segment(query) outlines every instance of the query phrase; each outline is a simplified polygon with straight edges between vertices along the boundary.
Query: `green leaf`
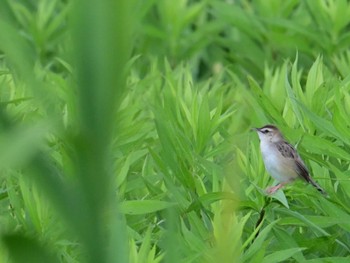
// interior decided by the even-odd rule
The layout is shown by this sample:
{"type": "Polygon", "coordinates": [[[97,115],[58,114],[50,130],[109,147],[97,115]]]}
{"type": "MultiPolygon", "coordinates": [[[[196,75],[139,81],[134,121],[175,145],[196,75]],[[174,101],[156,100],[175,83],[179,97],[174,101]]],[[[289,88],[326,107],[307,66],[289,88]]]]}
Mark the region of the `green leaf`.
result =
{"type": "Polygon", "coordinates": [[[316,224],[309,220],[304,216],[297,212],[290,210],[285,209],[281,209],[277,208],[276,210],[282,214],[286,214],[294,217],[300,220],[308,226],[315,230],[317,232],[315,233],[321,234],[327,236],[331,235],[326,231],[320,227],[316,225],[316,224]]]}
{"type": "Polygon", "coordinates": [[[167,208],[172,207],[176,205],[175,203],[163,201],[155,200],[130,200],[128,201],[124,201],[120,203],[120,211],[125,214],[135,215],[139,215],[151,213],[166,209],[167,208]]]}
{"type": "Polygon", "coordinates": [[[274,252],[268,255],[263,259],[262,263],[270,263],[277,262],[275,263],[282,262],[285,260],[289,259],[294,255],[299,252],[304,250],[307,248],[289,248],[291,249],[286,249],[274,252]]]}
{"type": "MultiPolygon", "coordinates": [[[[291,87],[288,78],[287,73],[286,71],[285,82],[285,88],[289,98],[289,100],[292,106],[293,111],[296,116],[299,123],[305,132],[304,122],[303,121],[303,116],[296,102],[296,96],[293,91],[291,87]]],[[[299,91],[298,95],[302,94],[301,93],[301,89],[297,76],[297,68],[298,56],[297,56],[294,63],[293,62],[292,73],[292,77],[293,85],[295,90],[299,91]]]]}
{"type": "Polygon", "coordinates": [[[332,122],[321,117],[316,114],[309,109],[304,105],[297,101],[296,101],[303,110],[304,114],[312,121],[319,130],[323,131],[327,134],[335,137],[349,144],[350,143],[350,139],[344,136],[340,133],[337,130],[334,126],[332,122]]]}
{"type": "Polygon", "coordinates": [[[318,154],[325,154],[332,157],[338,158],[344,160],[349,160],[350,162],[350,154],[346,151],[332,142],[322,138],[318,136],[314,136],[306,134],[303,138],[302,143],[303,147],[311,152],[318,154]]]}
{"type": "Polygon", "coordinates": [[[309,71],[306,84],[305,91],[309,104],[307,105],[311,106],[312,104],[312,99],[316,93],[317,89],[324,83],[322,68],[323,64],[322,63],[322,59],[319,55],[309,71]]]}
{"type": "Polygon", "coordinates": [[[313,259],[307,260],[307,263],[325,263],[323,262],[332,263],[348,263],[350,259],[350,257],[322,257],[324,258],[313,259]]]}
{"type": "Polygon", "coordinates": [[[278,123],[284,123],[284,121],[280,114],[271,101],[262,91],[258,84],[252,77],[248,76],[248,80],[251,88],[256,97],[255,96],[256,99],[259,103],[262,108],[272,116],[273,120],[277,122],[278,123]]]}
{"type": "Polygon", "coordinates": [[[321,206],[328,215],[336,219],[340,227],[349,232],[350,232],[350,214],[345,211],[338,206],[329,201],[325,199],[322,199],[321,202],[321,206]]]}
{"type": "Polygon", "coordinates": [[[263,244],[263,243],[267,238],[274,225],[279,221],[277,220],[275,220],[268,225],[259,233],[257,237],[252,244],[243,255],[243,261],[248,262],[248,260],[252,258],[261,248],[263,244]]]}
{"type": "Polygon", "coordinates": [[[288,201],[284,193],[284,191],[280,190],[275,193],[276,194],[271,195],[271,199],[272,198],[277,200],[282,204],[288,209],[289,209],[289,206],[288,201]]]}

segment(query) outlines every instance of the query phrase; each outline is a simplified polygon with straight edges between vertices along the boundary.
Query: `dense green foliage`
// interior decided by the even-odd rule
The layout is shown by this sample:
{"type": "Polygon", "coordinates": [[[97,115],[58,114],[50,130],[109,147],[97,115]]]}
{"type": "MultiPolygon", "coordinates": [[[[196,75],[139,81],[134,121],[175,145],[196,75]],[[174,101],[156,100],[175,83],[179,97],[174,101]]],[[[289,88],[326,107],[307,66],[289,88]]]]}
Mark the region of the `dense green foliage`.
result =
{"type": "Polygon", "coordinates": [[[127,0],[111,1],[75,0],[6,0],[0,2],[0,236],[0,262],[260,262],[350,262],[350,252],[350,83],[350,4],[345,0],[302,1],[298,0],[243,0],[239,1],[209,0],[127,0]],[[322,196],[311,186],[300,180],[271,196],[266,196],[264,189],[274,183],[263,167],[256,134],[250,132],[251,127],[261,126],[268,123],[276,124],[297,148],[315,179],[328,193],[328,197],[322,196]]]}

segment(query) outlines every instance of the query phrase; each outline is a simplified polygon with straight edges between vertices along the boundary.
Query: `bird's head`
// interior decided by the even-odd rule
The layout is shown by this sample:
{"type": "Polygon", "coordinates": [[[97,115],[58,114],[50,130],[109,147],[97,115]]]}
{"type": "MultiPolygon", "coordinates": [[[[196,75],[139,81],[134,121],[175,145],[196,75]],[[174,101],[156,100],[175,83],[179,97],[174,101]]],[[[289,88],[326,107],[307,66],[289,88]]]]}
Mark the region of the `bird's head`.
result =
{"type": "Polygon", "coordinates": [[[266,125],[260,128],[253,128],[258,134],[260,141],[267,142],[277,142],[283,140],[283,136],[277,127],[273,125],[266,125]]]}

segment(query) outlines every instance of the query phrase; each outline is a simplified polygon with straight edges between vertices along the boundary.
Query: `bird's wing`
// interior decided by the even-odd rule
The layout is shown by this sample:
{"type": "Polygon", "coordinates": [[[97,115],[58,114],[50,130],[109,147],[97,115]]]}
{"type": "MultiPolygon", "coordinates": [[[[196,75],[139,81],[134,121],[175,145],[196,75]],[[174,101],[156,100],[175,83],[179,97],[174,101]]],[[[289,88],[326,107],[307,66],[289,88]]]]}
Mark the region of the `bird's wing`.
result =
{"type": "Polygon", "coordinates": [[[305,181],[310,182],[310,177],[309,172],[301,158],[293,146],[288,143],[284,141],[276,144],[278,150],[281,154],[283,157],[293,159],[293,160],[295,164],[296,171],[300,177],[301,176],[305,181]]]}
{"type": "Polygon", "coordinates": [[[301,159],[299,155],[298,156],[295,161],[297,169],[297,172],[299,175],[300,176],[308,182],[310,183],[312,180],[310,176],[309,172],[307,168],[301,159]]]}
{"type": "Polygon", "coordinates": [[[292,158],[294,159],[297,154],[296,150],[293,147],[293,146],[288,143],[284,141],[276,143],[276,147],[283,157],[288,158],[292,158]]]}
{"type": "Polygon", "coordinates": [[[322,193],[322,194],[327,195],[327,193],[312,179],[308,170],[306,166],[297,152],[292,145],[284,141],[276,144],[278,150],[281,154],[283,157],[293,159],[295,166],[297,174],[301,177],[307,182],[313,185],[316,189],[322,193]]]}

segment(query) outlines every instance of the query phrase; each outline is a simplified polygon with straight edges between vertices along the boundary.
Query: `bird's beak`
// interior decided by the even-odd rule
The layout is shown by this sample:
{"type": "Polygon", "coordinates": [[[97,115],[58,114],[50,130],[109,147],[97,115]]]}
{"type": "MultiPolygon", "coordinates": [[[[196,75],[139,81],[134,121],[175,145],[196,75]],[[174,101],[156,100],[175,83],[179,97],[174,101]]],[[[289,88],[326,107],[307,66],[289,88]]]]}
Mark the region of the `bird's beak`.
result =
{"type": "Polygon", "coordinates": [[[259,131],[259,129],[254,127],[249,130],[251,131],[259,131]]]}

